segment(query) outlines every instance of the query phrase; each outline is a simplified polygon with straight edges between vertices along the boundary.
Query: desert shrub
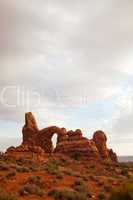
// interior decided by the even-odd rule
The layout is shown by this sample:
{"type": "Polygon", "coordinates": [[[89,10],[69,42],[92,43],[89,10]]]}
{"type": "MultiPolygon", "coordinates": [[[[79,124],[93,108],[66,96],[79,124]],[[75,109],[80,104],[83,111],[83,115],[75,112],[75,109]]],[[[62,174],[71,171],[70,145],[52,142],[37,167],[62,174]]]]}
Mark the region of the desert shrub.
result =
{"type": "Polygon", "coordinates": [[[10,194],[6,192],[1,189],[0,190],[0,200],[17,200],[17,198],[15,194],[10,194]]]}
{"type": "Polygon", "coordinates": [[[73,170],[68,168],[69,169],[67,169],[63,171],[65,175],[71,176],[75,176],[76,172],[75,174],[75,170],[74,172],[73,170]]]}
{"type": "Polygon", "coordinates": [[[77,193],[87,198],[87,197],[91,198],[91,195],[89,191],[88,190],[87,186],[83,180],[79,179],[78,179],[73,183],[72,187],[77,193]]]}
{"type": "Polygon", "coordinates": [[[44,183],[41,179],[41,177],[37,176],[30,176],[27,180],[25,185],[20,189],[19,194],[22,195],[28,194],[32,195],[32,194],[40,196],[44,196],[42,195],[44,194],[42,189],[44,185],[44,183]]]}
{"type": "Polygon", "coordinates": [[[100,187],[104,185],[104,181],[100,180],[98,180],[97,183],[98,186],[100,187]]]}
{"type": "Polygon", "coordinates": [[[39,167],[34,164],[35,165],[29,166],[29,170],[33,172],[37,172],[39,169],[39,167]]]}
{"type": "Polygon", "coordinates": [[[68,166],[70,164],[68,159],[61,157],[59,161],[61,166],[68,166]]]}
{"type": "Polygon", "coordinates": [[[76,152],[72,154],[71,157],[75,160],[80,161],[81,159],[81,154],[78,152],[76,152]]]}
{"type": "Polygon", "coordinates": [[[9,179],[15,176],[16,176],[16,171],[13,171],[9,172],[6,176],[7,179],[9,179]]]}
{"type": "Polygon", "coordinates": [[[32,195],[43,196],[43,194],[44,194],[42,189],[38,186],[33,184],[28,183],[22,187],[19,192],[20,195],[32,195]]]}
{"type": "Polygon", "coordinates": [[[31,176],[27,179],[26,183],[33,184],[40,187],[41,189],[44,185],[44,182],[42,180],[40,176],[31,176]]]}
{"type": "Polygon", "coordinates": [[[99,181],[96,176],[90,175],[89,178],[91,180],[97,182],[99,181]]]}
{"type": "Polygon", "coordinates": [[[90,167],[91,169],[95,169],[97,167],[95,165],[91,165],[90,167]]]}
{"type": "Polygon", "coordinates": [[[131,164],[129,167],[128,162],[118,162],[118,168],[124,168],[131,167],[131,164]]]}
{"type": "Polygon", "coordinates": [[[106,170],[112,170],[112,169],[114,166],[113,162],[109,159],[107,159],[103,161],[103,165],[104,165],[106,170]]]}
{"type": "Polygon", "coordinates": [[[72,188],[78,192],[82,193],[86,193],[87,195],[88,191],[88,190],[84,182],[80,179],[76,180],[72,186],[72,188]]]}
{"type": "Polygon", "coordinates": [[[45,168],[48,172],[48,173],[52,174],[56,174],[54,175],[58,174],[59,170],[58,172],[59,168],[59,164],[56,160],[52,159],[50,159],[47,163],[45,167],[45,168]]]}
{"type": "Polygon", "coordinates": [[[56,200],[86,200],[86,195],[81,193],[81,194],[75,191],[69,189],[59,190],[55,189],[50,191],[49,191],[48,195],[54,197],[55,199],[56,200]]]}
{"type": "Polygon", "coordinates": [[[10,156],[7,155],[3,153],[0,155],[0,162],[4,162],[8,164],[12,163],[16,163],[15,159],[10,156]]]}
{"type": "Polygon", "coordinates": [[[104,189],[106,192],[110,192],[112,188],[110,187],[112,186],[106,185],[105,184],[104,189]]]}
{"type": "Polygon", "coordinates": [[[82,177],[84,181],[88,181],[89,179],[90,178],[86,175],[83,175],[82,177]]]}
{"type": "Polygon", "coordinates": [[[104,193],[102,193],[98,195],[98,199],[101,200],[105,200],[106,198],[104,193]]]}
{"type": "Polygon", "coordinates": [[[17,159],[17,164],[20,166],[24,166],[29,168],[30,171],[37,171],[39,167],[39,164],[34,162],[33,160],[32,162],[32,160],[21,157],[21,159],[20,157],[18,161],[17,159]]]}
{"type": "Polygon", "coordinates": [[[109,200],[133,200],[133,180],[130,180],[124,183],[119,187],[112,190],[111,195],[109,200]]]}
{"type": "Polygon", "coordinates": [[[56,178],[59,179],[63,179],[63,175],[60,173],[56,175],[56,178]]]}
{"type": "Polygon", "coordinates": [[[17,166],[16,169],[16,171],[22,173],[26,172],[30,172],[30,169],[27,167],[21,166],[17,166]]]}
{"type": "Polygon", "coordinates": [[[124,162],[120,162],[119,164],[118,162],[118,167],[123,168],[127,168],[128,167],[128,163],[124,162]]]}
{"type": "Polygon", "coordinates": [[[26,158],[22,156],[22,158],[21,156],[18,160],[17,158],[17,164],[20,165],[32,165],[33,163],[33,161],[29,159],[26,159],[26,158]]]}
{"type": "Polygon", "coordinates": [[[128,169],[127,168],[123,168],[121,171],[121,174],[125,176],[128,176],[128,169]]]}
{"type": "Polygon", "coordinates": [[[10,170],[10,168],[9,164],[8,164],[4,162],[0,162],[0,170],[10,170]]]}

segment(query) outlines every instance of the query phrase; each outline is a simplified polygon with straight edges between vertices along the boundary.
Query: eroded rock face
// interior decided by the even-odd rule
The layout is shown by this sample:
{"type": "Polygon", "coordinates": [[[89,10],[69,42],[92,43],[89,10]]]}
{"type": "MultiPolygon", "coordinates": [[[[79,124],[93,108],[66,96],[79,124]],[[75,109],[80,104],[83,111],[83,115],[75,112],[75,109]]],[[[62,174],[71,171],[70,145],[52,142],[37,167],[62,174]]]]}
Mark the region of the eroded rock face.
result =
{"type": "Polygon", "coordinates": [[[35,119],[32,113],[30,112],[28,113],[26,113],[25,116],[25,124],[22,130],[23,136],[23,140],[22,144],[25,145],[36,145],[36,141],[37,135],[39,130],[35,119]]]}
{"type": "Polygon", "coordinates": [[[52,140],[51,140],[53,135],[56,133],[58,137],[57,139],[57,143],[58,143],[63,140],[67,137],[66,130],[65,128],[61,128],[54,126],[48,127],[41,130],[39,130],[35,119],[31,112],[25,114],[25,124],[22,130],[23,136],[22,146],[23,145],[27,145],[32,146],[30,145],[39,146],[47,153],[49,153],[53,152],[53,147],[52,140]]]}
{"type": "Polygon", "coordinates": [[[118,162],[118,159],[116,153],[112,151],[114,150],[110,149],[109,150],[109,157],[110,157],[112,161],[117,162],[118,162]]]}
{"type": "Polygon", "coordinates": [[[93,141],[94,141],[97,148],[102,158],[108,158],[109,156],[109,152],[107,148],[106,141],[107,143],[107,138],[104,132],[102,131],[96,131],[93,136],[93,141]]]}
{"type": "Polygon", "coordinates": [[[72,130],[67,132],[67,137],[65,139],[58,143],[56,149],[53,151],[56,153],[60,153],[68,155],[73,155],[75,153],[85,156],[89,158],[92,157],[99,158],[99,153],[96,147],[94,142],[89,140],[86,138],[82,136],[82,133],[80,129],[75,130],[77,131],[72,131],[72,130]]]}
{"type": "Polygon", "coordinates": [[[14,158],[18,159],[22,158],[27,159],[39,161],[43,161],[45,156],[45,152],[44,151],[41,147],[37,146],[33,146],[32,144],[32,146],[26,145],[21,145],[19,146],[15,148],[16,147],[11,147],[7,149],[6,154],[12,157],[16,157],[14,158]]]}
{"type": "Polygon", "coordinates": [[[55,126],[52,126],[41,130],[38,132],[38,136],[36,140],[36,144],[42,147],[46,153],[52,153],[54,149],[53,147],[52,140],[52,136],[55,134],[57,134],[57,145],[62,141],[66,140],[67,136],[67,133],[65,129],[64,128],[60,128],[55,126]]]}
{"type": "Polygon", "coordinates": [[[35,119],[32,113],[26,113],[25,118],[25,124],[22,131],[23,135],[23,138],[22,145],[16,148],[8,148],[7,153],[11,154],[17,152],[31,152],[36,155],[39,154],[43,157],[42,155],[46,154],[47,153],[54,153],[70,155],[70,156],[76,153],[80,154],[80,155],[85,157],[88,159],[92,158],[95,159],[108,159],[108,158],[115,162],[117,161],[117,157],[115,153],[111,150],[108,149],[106,144],[107,140],[105,133],[101,131],[96,131],[93,136],[93,139],[90,140],[84,137],[83,136],[82,131],[79,129],[72,131],[73,130],[68,131],[64,128],[60,128],[56,126],[53,126],[45,128],[41,130],[40,131],[38,127],[35,119]],[[53,147],[52,140],[52,136],[57,133],[57,144],[55,150],[53,147]]]}

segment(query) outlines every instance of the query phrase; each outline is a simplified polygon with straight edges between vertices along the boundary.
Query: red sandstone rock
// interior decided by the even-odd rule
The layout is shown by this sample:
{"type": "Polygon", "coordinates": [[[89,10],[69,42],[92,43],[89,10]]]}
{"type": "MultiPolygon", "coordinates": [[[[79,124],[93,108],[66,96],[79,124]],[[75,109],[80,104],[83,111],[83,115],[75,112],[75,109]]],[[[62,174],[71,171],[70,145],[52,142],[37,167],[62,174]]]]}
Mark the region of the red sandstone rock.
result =
{"type": "Polygon", "coordinates": [[[94,141],[99,152],[102,158],[104,159],[108,158],[106,159],[110,159],[115,162],[116,162],[118,161],[116,153],[114,153],[112,149],[108,149],[106,144],[107,140],[107,138],[104,132],[102,131],[96,131],[93,136],[93,141],[94,141]]]}
{"type": "Polygon", "coordinates": [[[118,159],[116,153],[115,154],[111,148],[109,151],[109,155],[112,161],[117,162],[118,162],[118,159]]]}
{"type": "Polygon", "coordinates": [[[55,134],[57,134],[57,145],[62,141],[66,140],[67,138],[67,133],[65,129],[64,128],[60,128],[55,126],[51,126],[51,127],[46,128],[39,131],[38,133],[38,137],[36,139],[36,144],[43,148],[46,153],[52,153],[54,149],[53,147],[52,140],[52,136],[55,134]]]}
{"type": "Polygon", "coordinates": [[[17,159],[21,158],[34,160],[39,161],[43,161],[45,156],[45,152],[44,151],[41,147],[37,146],[19,145],[21,146],[19,146],[15,148],[16,147],[11,147],[7,149],[6,154],[12,157],[15,157],[17,159]]]}
{"type": "Polygon", "coordinates": [[[94,141],[99,152],[102,158],[108,158],[109,154],[106,144],[107,139],[105,133],[102,131],[96,131],[93,136],[93,141],[94,141]]]}
{"type": "Polygon", "coordinates": [[[22,131],[23,133],[23,140],[22,145],[16,148],[12,147],[7,150],[7,154],[10,155],[31,155],[35,158],[37,159],[37,158],[41,159],[44,157],[45,153],[57,153],[62,154],[71,155],[75,153],[79,153],[80,155],[84,156],[88,159],[92,158],[97,159],[111,159],[111,160],[116,162],[117,161],[117,157],[115,153],[111,150],[108,149],[106,143],[107,139],[105,134],[101,131],[96,131],[93,136],[93,139],[90,140],[82,136],[83,135],[80,129],[75,130],[77,131],[72,131],[72,130],[67,132],[65,128],[61,128],[54,126],[48,127],[41,130],[39,130],[35,119],[32,113],[27,113],[25,116],[25,124],[22,131]],[[53,147],[52,140],[52,136],[57,133],[57,145],[55,149],[53,147]]]}
{"type": "Polygon", "coordinates": [[[23,140],[22,144],[29,145],[35,145],[36,143],[37,134],[39,130],[37,126],[36,120],[35,119],[31,112],[27,113],[25,115],[25,124],[22,130],[23,136],[23,140]]]}
{"type": "Polygon", "coordinates": [[[90,141],[86,138],[84,138],[77,140],[78,139],[74,140],[67,140],[59,143],[54,151],[54,153],[57,153],[69,155],[73,155],[74,153],[78,153],[79,155],[87,157],[88,159],[94,157],[92,158],[98,159],[96,158],[100,158],[99,153],[95,145],[95,143],[90,141]]]}

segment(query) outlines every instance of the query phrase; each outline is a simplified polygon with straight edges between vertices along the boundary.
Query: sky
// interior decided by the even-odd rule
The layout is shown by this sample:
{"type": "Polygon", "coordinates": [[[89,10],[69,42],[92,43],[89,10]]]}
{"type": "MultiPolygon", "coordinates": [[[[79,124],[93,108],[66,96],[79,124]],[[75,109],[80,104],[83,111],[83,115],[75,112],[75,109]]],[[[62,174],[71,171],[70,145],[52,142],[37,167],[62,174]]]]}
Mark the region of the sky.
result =
{"type": "Polygon", "coordinates": [[[86,137],[91,138],[94,132],[100,129],[104,131],[108,138],[108,145],[115,150],[118,155],[133,155],[133,61],[133,1],[131,0],[67,0],[25,0],[21,1],[15,0],[1,0],[0,3],[0,150],[4,150],[11,145],[17,146],[21,143],[22,135],[21,131],[24,124],[24,117],[25,113],[31,111],[37,119],[40,129],[48,126],[55,125],[68,128],[66,130],[80,128],[86,137]]]}

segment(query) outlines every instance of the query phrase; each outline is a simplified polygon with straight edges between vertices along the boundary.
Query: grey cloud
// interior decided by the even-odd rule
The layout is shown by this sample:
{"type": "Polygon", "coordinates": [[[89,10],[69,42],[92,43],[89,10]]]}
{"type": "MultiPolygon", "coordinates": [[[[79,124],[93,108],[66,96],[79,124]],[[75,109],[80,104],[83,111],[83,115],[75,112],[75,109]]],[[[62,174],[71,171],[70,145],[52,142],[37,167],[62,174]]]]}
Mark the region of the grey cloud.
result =
{"type": "Polygon", "coordinates": [[[12,146],[16,146],[20,144],[21,140],[20,142],[20,138],[9,138],[5,137],[4,139],[4,137],[0,137],[0,145],[1,143],[0,147],[0,151],[3,151],[1,152],[6,151],[6,149],[12,145],[12,146]]]}
{"type": "MultiPolygon", "coordinates": [[[[133,37],[132,39],[133,28],[131,20],[133,16],[132,11],[133,5],[132,1],[107,0],[83,1],[76,0],[70,1],[61,0],[49,1],[36,0],[28,1],[24,0],[20,2],[14,0],[11,4],[9,1],[4,1],[4,10],[8,9],[8,27],[2,29],[5,41],[0,49],[1,53],[2,51],[0,64],[1,70],[1,88],[7,85],[18,85],[23,86],[32,91],[38,91],[47,108],[50,102],[56,106],[57,102],[55,101],[56,95],[60,95],[70,97],[76,102],[83,94],[84,89],[90,101],[98,100],[102,100],[106,98],[105,90],[114,90],[115,95],[117,92],[116,88],[121,88],[121,84],[123,80],[128,79],[128,75],[124,71],[127,66],[121,66],[122,61],[126,63],[128,54],[133,45],[133,37]]],[[[13,111],[1,106],[1,118],[16,118],[11,115],[13,111]]],[[[19,113],[25,113],[25,108],[19,108],[15,113],[17,120],[23,115],[19,113]]],[[[61,103],[68,103],[62,97],[61,103]]],[[[14,95],[9,95],[9,101],[10,97],[14,101],[14,95]]],[[[3,13],[3,20],[7,15],[3,13]]]]}
{"type": "Polygon", "coordinates": [[[113,127],[113,132],[117,134],[119,137],[120,138],[124,138],[128,137],[130,142],[132,140],[133,126],[133,108],[130,110],[125,111],[124,108],[120,110],[120,113],[114,122],[113,127]]]}

